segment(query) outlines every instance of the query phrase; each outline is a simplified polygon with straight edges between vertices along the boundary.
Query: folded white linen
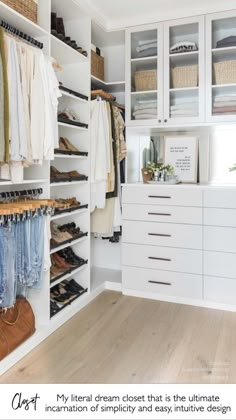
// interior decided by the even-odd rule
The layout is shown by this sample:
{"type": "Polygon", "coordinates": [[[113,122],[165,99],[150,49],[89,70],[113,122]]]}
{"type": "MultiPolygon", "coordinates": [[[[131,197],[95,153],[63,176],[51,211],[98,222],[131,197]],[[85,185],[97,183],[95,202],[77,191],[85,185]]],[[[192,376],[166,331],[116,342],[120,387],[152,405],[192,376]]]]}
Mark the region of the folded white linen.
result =
{"type": "Polygon", "coordinates": [[[144,104],[146,103],[140,104],[135,104],[134,107],[134,111],[143,110],[148,109],[157,108],[157,102],[155,101],[154,103],[150,103],[144,104]]]}
{"type": "Polygon", "coordinates": [[[136,50],[138,53],[151,48],[157,47],[157,40],[156,42],[144,45],[140,47],[137,47],[136,50]]]}
{"type": "Polygon", "coordinates": [[[236,101],[236,95],[234,94],[230,95],[226,95],[218,96],[214,97],[214,102],[223,102],[236,101]]]}
{"type": "Polygon", "coordinates": [[[171,116],[175,115],[178,116],[182,115],[187,116],[185,115],[192,116],[198,115],[198,111],[196,110],[197,111],[193,111],[191,110],[188,109],[184,110],[180,110],[172,111],[170,112],[171,116]]]}
{"type": "Polygon", "coordinates": [[[170,109],[174,111],[175,110],[192,109],[190,110],[194,109],[198,109],[199,104],[197,103],[188,103],[190,104],[182,103],[184,104],[172,105],[171,104],[170,109]]]}
{"type": "Polygon", "coordinates": [[[236,104],[236,99],[231,101],[214,102],[213,106],[214,104],[214,107],[218,108],[216,107],[231,106],[235,106],[236,104]]]}
{"type": "Polygon", "coordinates": [[[157,118],[157,114],[141,114],[137,116],[135,116],[136,121],[137,120],[151,119],[155,119],[157,118]]]}
{"type": "Polygon", "coordinates": [[[134,112],[133,113],[134,116],[136,116],[144,114],[152,114],[157,115],[157,108],[150,108],[152,109],[148,109],[138,110],[134,112]]]}
{"type": "Polygon", "coordinates": [[[137,104],[156,104],[157,102],[157,100],[155,99],[149,99],[151,100],[142,99],[144,100],[140,99],[137,101],[137,104]]]}
{"type": "Polygon", "coordinates": [[[149,40],[141,40],[138,42],[138,46],[141,46],[150,44],[157,43],[157,38],[149,40]]]}

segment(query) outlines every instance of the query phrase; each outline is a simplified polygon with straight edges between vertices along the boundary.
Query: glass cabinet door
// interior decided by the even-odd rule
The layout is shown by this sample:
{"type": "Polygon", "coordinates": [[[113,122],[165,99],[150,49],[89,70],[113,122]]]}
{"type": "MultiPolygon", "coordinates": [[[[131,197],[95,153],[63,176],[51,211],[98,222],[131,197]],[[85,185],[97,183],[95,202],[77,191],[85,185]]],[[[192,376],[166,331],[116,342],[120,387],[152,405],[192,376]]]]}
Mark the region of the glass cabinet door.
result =
{"type": "Polygon", "coordinates": [[[204,17],[197,17],[195,18],[179,19],[178,21],[168,22],[165,25],[165,42],[164,46],[165,64],[165,74],[164,117],[164,122],[174,124],[178,123],[199,122],[204,121],[204,51],[204,17]]]}
{"type": "Polygon", "coordinates": [[[162,66],[159,61],[160,51],[160,37],[159,30],[156,26],[146,30],[135,30],[135,32],[130,32],[128,45],[129,51],[129,79],[128,83],[129,89],[128,95],[129,99],[128,114],[128,121],[134,122],[137,125],[149,124],[152,122],[157,123],[159,118],[161,123],[161,120],[162,105],[160,105],[159,87],[160,80],[159,67],[162,72],[162,66]]]}
{"type": "Polygon", "coordinates": [[[231,12],[218,13],[207,16],[207,89],[208,93],[207,98],[207,119],[213,121],[236,121],[236,11],[231,12]]]}

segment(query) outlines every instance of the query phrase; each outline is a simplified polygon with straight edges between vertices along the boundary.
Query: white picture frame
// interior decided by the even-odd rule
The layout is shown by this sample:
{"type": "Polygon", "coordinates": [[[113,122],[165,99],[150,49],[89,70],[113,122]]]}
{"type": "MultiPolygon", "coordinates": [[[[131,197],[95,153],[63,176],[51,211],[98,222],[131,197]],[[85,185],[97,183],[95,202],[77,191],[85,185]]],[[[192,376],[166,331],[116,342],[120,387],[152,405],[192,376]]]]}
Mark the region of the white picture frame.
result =
{"type": "Polygon", "coordinates": [[[181,183],[197,183],[198,171],[199,140],[199,138],[195,136],[188,136],[175,135],[171,136],[164,136],[164,161],[165,165],[170,165],[174,167],[175,173],[181,183]]]}

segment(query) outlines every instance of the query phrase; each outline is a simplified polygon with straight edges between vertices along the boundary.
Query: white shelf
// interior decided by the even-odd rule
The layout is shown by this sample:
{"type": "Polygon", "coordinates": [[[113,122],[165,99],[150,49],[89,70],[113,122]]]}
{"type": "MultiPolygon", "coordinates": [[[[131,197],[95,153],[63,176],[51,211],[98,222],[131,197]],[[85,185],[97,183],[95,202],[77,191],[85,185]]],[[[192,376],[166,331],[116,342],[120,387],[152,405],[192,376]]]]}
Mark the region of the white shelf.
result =
{"type": "Polygon", "coordinates": [[[1,20],[5,21],[9,24],[15,27],[28,35],[29,35],[35,38],[39,38],[45,36],[49,36],[49,33],[44,29],[38,25],[26,18],[25,17],[6,5],[4,3],[0,2],[0,14],[1,20]]]}
{"type": "Polygon", "coordinates": [[[54,156],[54,160],[59,159],[88,159],[88,156],[72,155],[63,155],[55,154],[54,156]]]}
{"type": "Polygon", "coordinates": [[[84,213],[88,211],[88,208],[82,208],[84,209],[79,209],[74,211],[62,213],[62,214],[55,215],[51,217],[51,221],[57,220],[62,218],[66,218],[70,216],[76,215],[84,213]]]}
{"type": "Polygon", "coordinates": [[[234,88],[236,87],[236,83],[232,84],[224,84],[212,85],[213,90],[214,89],[221,88],[230,88],[234,87],[234,88]]]}
{"type": "Polygon", "coordinates": [[[140,62],[152,60],[157,60],[158,58],[158,56],[149,56],[151,57],[147,57],[135,58],[131,59],[131,62],[136,62],[134,63],[140,62]]]}
{"type": "Polygon", "coordinates": [[[140,95],[151,94],[158,93],[158,91],[156,90],[149,90],[147,91],[139,91],[131,92],[131,95],[140,95]]]}
{"type": "Polygon", "coordinates": [[[83,185],[88,184],[88,181],[72,181],[70,182],[64,182],[50,183],[50,187],[53,188],[53,187],[68,186],[79,185],[83,185]]]}
{"type": "Polygon", "coordinates": [[[51,35],[52,56],[56,58],[61,65],[84,63],[88,62],[88,57],[86,57],[65,43],[53,35],[51,35]]]}
{"type": "Polygon", "coordinates": [[[171,54],[171,53],[169,54],[170,58],[173,57],[185,57],[197,55],[199,54],[199,51],[189,51],[191,52],[175,53],[171,54]]]}
{"type": "Polygon", "coordinates": [[[66,248],[71,247],[79,243],[86,241],[88,238],[88,236],[83,236],[85,237],[80,238],[65,244],[57,247],[53,249],[50,251],[50,255],[51,255],[57,252],[66,248]]]}
{"type": "Polygon", "coordinates": [[[86,268],[87,266],[88,268],[88,264],[84,264],[84,265],[74,270],[69,273],[68,273],[59,279],[54,282],[52,278],[52,281],[50,283],[50,288],[51,288],[62,282],[62,281],[67,279],[75,275],[86,268]]]}
{"type": "Polygon", "coordinates": [[[76,100],[76,101],[84,103],[89,104],[89,101],[86,100],[74,95],[69,93],[69,92],[64,91],[60,89],[60,93],[62,94],[61,98],[66,97],[76,100]]]}
{"type": "Polygon", "coordinates": [[[118,81],[110,82],[106,82],[92,75],[91,76],[91,80],[93,87],[93,88],[100,89],[105,89],[110,91],[111,92],[121,92],[125,90],[125,81],[118,81]]]}
{"type": "Polygon", "coordinates": [[[182,92],[187,91],[198,91],[199,89],[199,87],[187,87],[185,88],[172,88],[171,87],[170,92],[180,92],[184,91],[182,92]]]}
{"type": "Polygon", "coordinates": [[[236,46],[232,46],[230,47],[218,48],[214,48],[212,49],[212,53],[216,53],[220,52],[218,53],[225,52],[236,52],[236,46]]]}
{"type": "Polygon", "coordinates": [[[47,183],[49,181],[46,179],[36,179],[32,180],[25,180],[21,182],[17,183],[15,183],[9,180],[10,181],[3,181],[1,182],[0,180],[0,186],[8,186],[13,185],[17,186],[30,184],[47,183]]]}
{"type": "Polygon", "coordinates": [[[87,131],[88,129],[84,127],[81,127],[65,123],[59,122],[58,121],[58,126],[61,127],[66,127],[68,128],[77,130],[82,131],[87,131]]]}

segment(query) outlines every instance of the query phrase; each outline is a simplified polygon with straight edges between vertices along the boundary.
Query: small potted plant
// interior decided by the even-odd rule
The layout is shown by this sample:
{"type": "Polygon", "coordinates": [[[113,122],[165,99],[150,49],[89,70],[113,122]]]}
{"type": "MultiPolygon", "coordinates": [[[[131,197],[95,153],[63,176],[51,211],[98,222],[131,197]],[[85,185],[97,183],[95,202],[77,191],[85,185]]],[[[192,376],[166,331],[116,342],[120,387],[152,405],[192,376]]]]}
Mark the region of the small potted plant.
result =
{"type": "Polygon", "coordinates": [[[167,181],[169,177],[173,177],[174,173],[174,167],[170,165],[165,165],[161,162],[157,163],[153,162],[148,162],[146,167],[142,169],[143,182],[146,183],[154,179],[156,181],[167,181]]]}
{"type": "Polygon", "coordinates": [[[230,168],[229,169],[230,172],[235,171],[236,171],[236,164],[235,164],[230,168]]]}
{"type": "Polygon", "coordinates": [[[152,180],[154,176],[154,172],[156,171],[156,163],[152,162],[147,162],[147,164],[145,168],[142,168],[142,172],[143,182],[146,183],[152,180]]]}

